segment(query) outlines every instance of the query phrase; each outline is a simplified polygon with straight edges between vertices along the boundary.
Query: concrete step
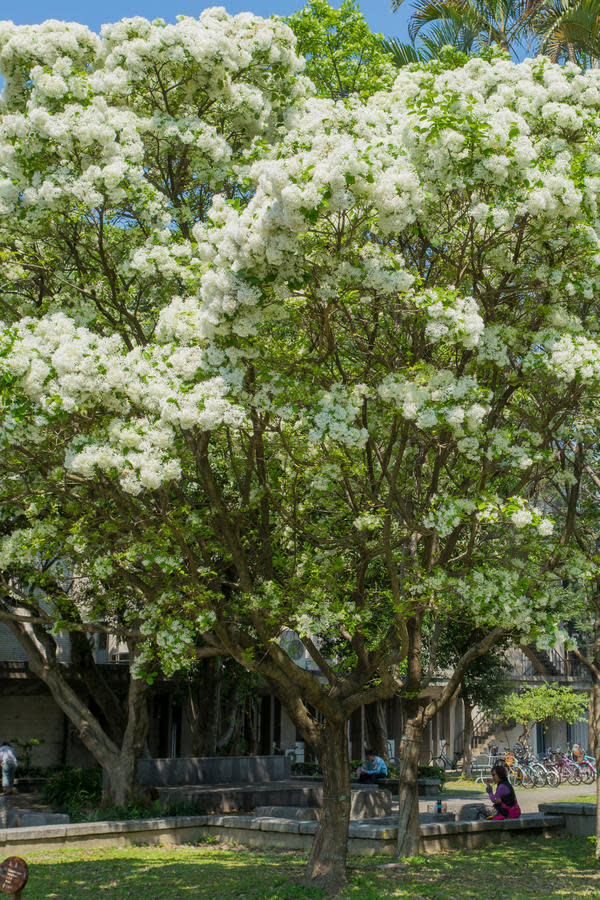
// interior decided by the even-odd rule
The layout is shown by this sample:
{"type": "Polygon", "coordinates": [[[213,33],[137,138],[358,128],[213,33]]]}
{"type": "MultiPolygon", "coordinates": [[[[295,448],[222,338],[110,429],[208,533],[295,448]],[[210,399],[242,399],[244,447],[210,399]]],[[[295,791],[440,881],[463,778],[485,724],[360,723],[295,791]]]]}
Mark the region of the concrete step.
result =
{"type": "MultiPolygon", "coordinates": [[[[159,800],[165,808],[171,803],[187,803],[199,812],[221,812],[252,811],[257,807],[272,806],[279,807],[283,806],[307,808],[321,808],[323,804],[323,784],[304,784],[296,782],[273,782],[264,784],[224,785],[190,785],[175,787],[157,787],[159,800]]],[[[363,818],[384,816],[391,814],[392,795],[390,791],[381,789],[374,785],[366,785],[359,787],[351,787],[351,818],[363,818]]]]}
{"type": "Polygon", "coordinates": [[[317,820],[317,808],[311,807],[275,806],[262,806],[255,808],[254,812],[255,816],[262,817],[271,817],[282,818],[306,821],[317,820]]]}

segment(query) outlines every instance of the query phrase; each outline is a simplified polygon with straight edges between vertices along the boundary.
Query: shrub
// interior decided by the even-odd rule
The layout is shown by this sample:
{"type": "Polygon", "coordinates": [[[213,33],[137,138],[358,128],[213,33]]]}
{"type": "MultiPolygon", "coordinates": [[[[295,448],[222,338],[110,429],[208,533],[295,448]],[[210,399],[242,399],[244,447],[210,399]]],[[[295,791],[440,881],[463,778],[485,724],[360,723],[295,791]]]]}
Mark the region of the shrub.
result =
{"type": "Polygon", "coordinates": [[[68,813],[73,821],[100,821],[125,820],[184,815],[196,815],[206,812],[205,808],[197,803],[182,801],[172,801],[165,806],[161,804],[155,791],[153,793],[140,787],[136,788],[125,805],[116,806],[102,799],[102,769],[83,769],[64,767],[51,773],[49,780],[44,790],[44,799],[58,811],[68,813]]]}
{"type": "Polygon", "coordinates": [[[207,808],[198,802],[180,801],[172,801],[163,806],[159,799],[152,799],[146,792],[140,791],[138,795],[134,794],[126,804],[121,806],[115,806],[109,803],[103,803],[92,809],[79,809],[75,811],[75,816],[81,821],[106,821],[156,818],[168,816],[186,816],[203,814],[207,812],[207,808]]]}
{"type": "MultiPolygon", "coordinates": [[[[297,762],[292,764],[291,770],[293,775],[304,775],[308,776],[317,775],[322,775],[321,770],[317,762],[297,762]]],[[[448,776],[447,772],[442,768],[438,766],[427,766],[423,765],[418,767],[418,778],[439,778],[442,787],[448,776]]],[[[388,767],[388,776],[391,778],[398,778],[400,769],[399,765],[392,765],[388,767]]],[[[351,774],[354,775],[358,766],[362,764],[361,760],[352,760],[350,764],[351,774]]]]}
{"type": "Polygon", "coordinates": [[[102,795],[102,770],[98,768],[85,769],[66,767],[52,773],[44,789],[44,799],[56,809],[62,812],[66,812],[74,817],[82,807],[96,806],[100,803],[102,795]]]}
{"type": "Polygon", "coordinates": [[[304,775],[308,776],[319,775],[322,773],[317,762],[306,762],[293,762],[291,765],[291,773],[294,775],[304,775]]]}

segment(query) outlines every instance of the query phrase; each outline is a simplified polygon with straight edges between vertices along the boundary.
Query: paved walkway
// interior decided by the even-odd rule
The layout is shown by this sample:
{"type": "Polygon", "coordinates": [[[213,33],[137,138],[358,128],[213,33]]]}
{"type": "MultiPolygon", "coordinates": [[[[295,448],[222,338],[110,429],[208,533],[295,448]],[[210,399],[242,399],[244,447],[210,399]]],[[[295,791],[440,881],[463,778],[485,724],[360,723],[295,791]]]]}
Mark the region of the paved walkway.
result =
{"type": "MultiPolygon", "coordinates": [[[[546,787],[529,789],[519,789],[517,793],[519,804],[523,812],[537,812],[539,803],[568,801],[578,798],[595,798],[596,783],[589,785],[576,785],[562,784],[555,788],[546,787]]],[[[457,786],[455,782],[440,795],[442,802],[447,802],[449,811],[457,812],[465,803],[486,802],[486,791],[472,785],[457,786]]],[[[430,804],[435,803],[435,798],[419,798],[420,812],[427,812],[430,804]]]]}

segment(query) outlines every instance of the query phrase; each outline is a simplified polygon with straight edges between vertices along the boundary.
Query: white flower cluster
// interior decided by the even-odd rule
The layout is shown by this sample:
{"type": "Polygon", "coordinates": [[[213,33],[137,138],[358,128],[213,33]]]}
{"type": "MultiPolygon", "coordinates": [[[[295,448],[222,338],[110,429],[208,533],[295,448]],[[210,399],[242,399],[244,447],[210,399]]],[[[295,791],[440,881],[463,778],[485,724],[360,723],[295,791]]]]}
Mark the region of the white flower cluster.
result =
{"type": "Polygon", "coordinates": [[[444,498],[436,495],[433,499],[429,510],[423,517],[422,522],[425,527],[434,529],[440,537],[445,537],[462,522],[470,517],[477,508],[477,504],[473,500],[466,498],[444,498]]]}
{"type": "Polygon", "coordinates": [[[40,553],[41,548],[47,548],[55,544],[58,529],[53,521],[47,519],[33,522],[30,527],[14,529],[11,533],[4,536],[0,539],[0,568],[6,570],[14,566],[21,566],[29,564],[35,566],[39,565],[40,553]]]}
{"type": "Polygon", "coordinates": [[[392,404],[400,410],[405,419],[414,420],[418,428],[425,429],[448,426],[458,435],[476,432],[480,429],[489,409],[486,390],[480,388],[473,376],[463,376],[457,377],[449,370],[433,371],[425,367],[417,376],[410,379],[395,374],[387,376],[379,387],[378,393],[382,400],[392,404]]]}
{"type": "Polygon", "coordinates": [[[368,437],[368,433],[362,425],[358,424],[359,412],[362,401],[360,394],[356,392],[350,394],[342,384],[333,384],[330,389],[319,396],[317,402],[315,411],[312,415],[311,427],[308,433],[308,440],[314,443],[319,443],[326,438],[349,447],[363,447],[368,437]]]}
{"type": "Polygon", "coordinates": [[[434,289],[429,289],[415,296],[414,301],[417,307],[426,311],[428,320],[425,330],[425,335],[433,341],[438,341],[442,338],[448,336],[455,339],[467,348],[471,349],[478,345],[484,330],[484,323],[474,299],[460,297],[450,290],[443,291],[434,289]]]}
{"type": "MultiPolygon", "coordinates": [[[[122,486],[134,494],[145,488],[152,489],[181,474],[180,462],[173,454],[177,430],[209,430],[221,424],[239,425],[245,419],[245,412],[228,399],[229,384],[240,379],[233,369],[221,366],[223,374],[203,379],[201,374],[207,363],[200,348],[183,350],[157,345],[151,353],[138,348],[126,353],[118,336],[103,338],[73,322],[61,313],[38,320],[23,319],[17,327],[0,332],[0,338],[7,347],[0,368],[18,379],[19,389],[50,415],[54,410],[75,413],[94,411],[99,405],[109,413],[117,413],[117,418],[110,418],[100,441],[91,436],[77,443],[66,462],[71,469],[90,478],[96,468],[118,473],[122,486]]],[[[22,440],[24,436],[17,431],[11,439],[22,440]]]]}
{"type": "Polygon", "coordinates": [[[100,38],[86,26],[77,23],[54,20],[48,20],[39,25],[16,26],[10,21],[0,22],[0,71],[5,80],[3,99],[9,109],[22,105],[32,87],[29,76],[33,68],[37,67],[43,71],[50,69],[49,77],[67,78],[73,70],[81,72],[95,65],[100,49],[100,38]]]}
{"type": "Polygon", "coordinates": [[[382,523],[381,516],[371,512],[367,512],[360,515],[354,519],[353,526],[359,531],[373,531],[381,528],[382,523]]]}
{"type": "Polygon", "coordinates": [[[554,525],[552,520],[545,516],[542,510],[529,504],[522,497],[511,497],[505,500],[496,499],[481,505],[478,515],[479,520],[483,523],[497,522],[503,519],[511,522],[517,530],[522,530],[532,526],[541,537],[548,537],[554,532],[554,525]]]}
{"type": "MultiPolygon", "coordinates": [[[[302,82],[294,77],[304,64],[295,54],[295,36],[281,20],[266,20],[247,14],[231,17],[221,7],[206,10],[197,18],[181,17],[175,26],[136,17],[103,27],[100,38],[83,26],[50,21],[38,26],[16,26],[9,22],[0,23],[0,72],[5,80],[3,95],[7,110],[0,121],[0,215],[24,208],[30,216],[43,216],[45,210],[127,204],[136,206],[136,219],[149,223],[173,212],[171,190],[161,174],[168,154],[186,152],[188,169],[199,184],[221,185],[231,165],[232,144],[249,143],[256,134],[270,134],[280,121],[283,109],[304,93],[302,82]],[[140,164],[149,144],[157,153],[151,167],[140,164]]],[[[193,193],[177,198],[176,218],[188,227],[194,223],[193,193]]]]}
{"type": "Polygon", "coordinates": [[[547,331],[539,336],[539,342],[523,364],[528,370],[538,371],[542,368],[561,381],[570,382],[576,379],[584,381],[591,381],[598,382],[600,378],[600,344],[592,338],[579,334],[573,334],[547,331]]]}

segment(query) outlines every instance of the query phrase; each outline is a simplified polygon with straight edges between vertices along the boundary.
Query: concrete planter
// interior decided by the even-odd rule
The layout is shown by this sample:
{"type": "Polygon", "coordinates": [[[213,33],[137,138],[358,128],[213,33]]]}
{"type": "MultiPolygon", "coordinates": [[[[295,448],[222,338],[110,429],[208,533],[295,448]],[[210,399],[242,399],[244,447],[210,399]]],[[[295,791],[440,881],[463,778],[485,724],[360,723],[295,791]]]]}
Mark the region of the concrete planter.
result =
{"type": "MultiPolygon", "coordinates": [[[[66,846],[81,847],[123,846],[141,844],[194,843],[207,837],[218,840],[235,841],[247,846],[281,847],[306,850],[310,849],[318,822],[246,815],[205,815],[133,821],[101,822],[0,829],[0,839],[5,855],[23,855],[66,846]]],[[[521,819],[502,821],[430,823],[422,826],[419,852],[426,854],[449,850],[480,847],[538,834],[551,834],[564,828],[564,818],[560,815],[526,814],[521,819]]],[[[348,846],[349,852],[394,854],[396,847],[397,831],[395,816],[383,819],[350,823],[348,846]]]]}

